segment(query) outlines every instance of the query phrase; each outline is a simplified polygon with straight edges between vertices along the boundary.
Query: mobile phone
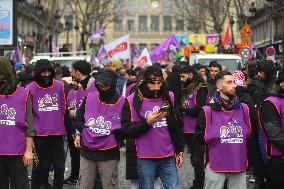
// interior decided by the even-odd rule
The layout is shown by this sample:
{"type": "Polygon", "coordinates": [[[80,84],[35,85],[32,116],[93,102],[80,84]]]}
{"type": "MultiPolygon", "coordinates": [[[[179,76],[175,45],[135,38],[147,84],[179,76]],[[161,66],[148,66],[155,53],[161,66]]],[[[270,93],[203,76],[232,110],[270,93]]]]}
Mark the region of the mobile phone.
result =
{"type": "Polygon", "coordinates": [[[167,112],[169,108],[169,106],[164,106],[160,108],[158,112],[159,113],[163,112],[167,112]]]}

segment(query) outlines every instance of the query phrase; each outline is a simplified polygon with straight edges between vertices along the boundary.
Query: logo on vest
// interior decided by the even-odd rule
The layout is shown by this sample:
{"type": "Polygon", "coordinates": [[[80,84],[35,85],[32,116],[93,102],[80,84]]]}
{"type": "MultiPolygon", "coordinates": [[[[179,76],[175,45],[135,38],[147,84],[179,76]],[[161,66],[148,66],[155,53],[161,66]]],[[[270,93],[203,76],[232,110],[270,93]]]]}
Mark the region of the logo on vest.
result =
{"type": "Polygon", "coordinates": [[[228,123],[228,126],[222,126],[220,129],[220,135],[221,143],[243,143],[243,134],[242,129],[237,120],[235,120],[233,121],[228,123]]]}
{"type": "Polygon", "coordinates": [[[3,125],[9,125],[14,126],[16,122],[13,120],[15,120],[16,112],[14,108],[7,108],[9,107],[5,104],[2,104],[1,106],[1,110],[0,115],[3,115],[7,118],[5,119],[0,119],[0,124],[3,125]]]}
{"type": "Polygon", "coordinates": [[[51,95],[47,94],[42,98],[39,98],[38,101],[38,110],[41,112],[46,112],[55,111],[59,110],[58,103],[58,95],[56,94],[53,95],[55,96],[49,96],[51,95]]]}
{"type": "MultiPolygon", "coordinates": [[[[167,127],[167,125],[166,118],[162,118],[161,121],[157,122],[152,125],[153,127],[154,128],[167,127]]],[[[152,112],[157,113],[159,112],[160,108],[159,106],[154,106],[153,110],[151,111],[147,111],[145,114],[145,118],[147,119],[148,114],[152,112]]]]}
{"type": "Polygon", "coordinates": [[[188,96],[187,96],[184,101],[184,105],[183,103],[184,107],[188,108],[186,107],[190,107],[190,103],[189,100],[192,100],[193,96],[193,94],[188,96]]]}
{"type": "Polygon", "coordinates": [[[105,117],[99,116],[97,119],[93,118],[88,119],[87,124],[86,122],[86,126],[88,126],[88,130],[90,130],[90,131],[98,134],[109,135],[111,134],[110,130],[112,125],[110,121],[105,121],[104,118],[105,117]]]}
{"type": "Polygon", "coordinates": [[[76,99],[72,100],[68,105],[68,108],[71,110],[75,110],[76,108],[76,99]]]}

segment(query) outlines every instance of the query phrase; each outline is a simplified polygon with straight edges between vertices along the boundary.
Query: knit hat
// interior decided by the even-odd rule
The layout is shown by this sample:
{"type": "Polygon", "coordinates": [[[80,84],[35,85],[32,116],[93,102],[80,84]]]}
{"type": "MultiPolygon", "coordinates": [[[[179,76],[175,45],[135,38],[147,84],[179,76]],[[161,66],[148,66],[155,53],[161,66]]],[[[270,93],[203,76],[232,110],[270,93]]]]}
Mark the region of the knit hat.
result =
{"type": "Polygon", "coordinates": [[[232,74],[235,80],[235,84],[238,86],[245,86],[245,81],[246,81],[244,73],[238,70],[236,71],[232,74]]]}
{"type": "Polygon", "coordinates": [[[269,75],[273,75],[275,71],[274,65],[273,61],[269,60],[261,60],[257,62],[257,70],[259,71],[263,71],[265,74],[269,75]]]}
{"type": "Polygon", "coordinates": [[[97,84],[101,84],[102,85],[115,87],[116,85],[117,80],[117,76],[115,72],[113,70],[106,68],[99,70],[95,80],[97,84]]]}

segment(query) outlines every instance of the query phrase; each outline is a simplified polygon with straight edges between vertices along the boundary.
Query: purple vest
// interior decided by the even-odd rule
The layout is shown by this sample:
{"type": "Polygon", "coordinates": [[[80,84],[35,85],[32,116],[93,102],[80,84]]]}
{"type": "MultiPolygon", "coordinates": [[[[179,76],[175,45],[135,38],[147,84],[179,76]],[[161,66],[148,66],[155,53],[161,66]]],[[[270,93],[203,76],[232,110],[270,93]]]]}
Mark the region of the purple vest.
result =
{"type": "Polygon", "coordinates": [[[205,113],[206,119],[206,125],[205,134],[204,138],[209,150],[209,165],[211,169],[215,172],[242,172],[246,171],[247,167],[247,149],[246,144],[251,132],[251,126],[249,116],[249,110],[246,104],[242,104],[242,105],[239,109],[231,111],[214,111],[208,106],[203,107],[205,113]]]}
{"type": "MultiPolygon", "coordinates": [[[[269,97],[265,100],[272,102],[276,108],[280,116],[281,120],[281,127],[283,134],[284,132],[284,100],[282,98],[274,97],[269,97]]],[[[266,147],[266,152],[268,152],[270,150],[269,156],[282,156],[283,159],[284,157],[284,152],[277,148],[277,146],[272,143],[270,146],[270,148],[268,151],[268,143],[266,135],[262,127],[261,128],[261,133],[266,137],[262,137],[264,138],[264,143],[266,147]]]]}
{"type": "MultiPolygon", "coordinates": [[[[197,118],[198,117],[195,117],[184,114],[183,116],[184,128],[183,127],[184,133],[195,133],[195,129],[197,118]]],[[[197,91],[195,90],[192,94],[184,98],[184,106],[187,108],[194,108],[196,105],[196,101],[197,91]]]]}
{"type": "Polygon", "coordinates": [[[136,86],[136,83],[134,83],[130,84],[130,85],[126,87],[126,97],[130,95],[131,94],[131,90],[136,86]]]}
{"type": "Polygon", "coordinates": [[[18,86],[16,91],[11,95],[4,96],[0,95],[0,134],[0,140],[2,144],[0,146],[0,155],[23,155],[25,151],[26,146],[26,142],[25,133],[27,127],[26,120],[26,105],[28,93],[28,90],[18,86]]]}
{"type": "MultiPolygon", "coordinates": [[[[174,155],[174,146],[169,133],[167,126],[166,118],[163,118],[158,122],[152,125],[150,129],[145,133],[137,138],[136,139],[136,144],[137,156],[140,158],[160,158],[169,157],[174,155]]],[[[143,100],[139,114],[135,110],[133,104],[133,98],[134,94],[132,94],[127,98],[130,106],[131,115],[132,123],[136,123],[140,121],[141,117],[146,118],[148,113],[153,112],[158,112],[161,107],[163,106],[163,102],[162,98],[156,99],[149,99],[143,98],[143,100]]],[[[173,93],[169,93],[173,102],[173,93]]]]}
{"type": "Polygon", "coordinates": [[[77,108],[77,95],[78,91],[73,89],[69,91],[68,97],[67,99],[68,109],[71,109],[76,110],[77,108]]]}
{"type": "Polygon", "coordinates": [[[118,145],[115,138],[113,131],[121,128],[120,120],[123,106],[125,101],[125,97],[120,97],[116,104],[106,104],[100,101],[98,92],[92,92],[88,94],[85,107],[85,112],[84,116],[85,120],[85,127],[82,133],[82,139],[84,146],[90,149],[95,150],[106,150],[114,148],[118,145]]]}
{"type": "Polygon", "coordinates": [[[78,89],[77,96],[77,107],[79,108],[82,102],[83,98],[87,96],[88,94],[88,93],[92,92],[97,91],[97,89],[95,85],[95,82],[92,82],[84,91],[83,87],[81,87],[78,89]]]}
{"type": "Polygon", "coordinates": [[[36,132],[36,136],[60,135],[66,134],[64,123],[64,117],[66,105],[64,90],[64,85],[62,81],[57,80],[53,80],[53,84],[51,87],[43,88],[39,86],[36,82],[33,82],[26,87],[30,90],[32,99],[33,113],[33,118],[34,128],[36,132]]]}

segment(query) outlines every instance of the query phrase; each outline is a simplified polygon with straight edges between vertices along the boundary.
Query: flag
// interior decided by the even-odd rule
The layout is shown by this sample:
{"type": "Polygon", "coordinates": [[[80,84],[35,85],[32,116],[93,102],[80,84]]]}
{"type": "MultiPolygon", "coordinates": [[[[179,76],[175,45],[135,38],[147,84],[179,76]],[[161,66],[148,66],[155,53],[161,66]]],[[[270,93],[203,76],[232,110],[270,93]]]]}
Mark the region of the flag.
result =
{"type": "Polygon", "coordinates": [[[107,61],[108,56],[106,51],[104,47],[105,46],[101,46],[101,47],[98,52],[97,55],[98,59],[100,64],[105,64],[107,61]]]}
{"type": "Polygon", "coordinates": [[[53,56],[57,56],[56,57],[60,56],[59,51],[59,49],[53,41],[52,44],[52,52],[53,56]]]}
{"type": "Polygon", "coordinates": [[[99,28],[99,29],[91,34],[90,39],[94,41],[98,40],[99,39],[103,39],[105,36],[105,29],[103,28],[99,28]]]}
{"type": "Polygon", "coordinates": [[[230,34],[230,24],[228,24],[226,30],[223,40],[222,45],[223,47],[227,46],[228,42],[229,44],[230,34]]]}
{"type": "Polygon", "coordinates": [[[15,65],[16,64],[20,61],[20,50],[18,44],[16,48],[13,52],[12,55],[12,59],[15,65]]]}
{"type": "Polygon", "coordinates": [[[134,44],[132,48],[131,46],[131,62],[132,64],[136,64],[137,61],[141,53],[140,50],[136,44],[134,44]]]}
{"type": "Polygon", "coordinates": [[[169,38],[153,50],[150,55],[152,61],[156,61],[167,60],[171,59],[170,54],[175,54],[176,52],[181,50],[180,45],[177,40],[174,34],[172,34],[169,38]]]}
{"type": "Polygon", "coordinates": [[[129,39],[129,35],[125,35],[125,36],[119,38],[105,45],[104,48],[106,50],[108,57],[109,60],[112,61],[120,59],[130,59],[130,50],[129,39]]]}
{"type": "Polygon", "coordinates": [[[96,65],[94,64],[100,64],[100,63],[97,58],[96,55],[95,50],[92,54],[91,60],[92,64],[96,65]]]}
{"type": "Polygon", "coordinates": [[[152,62],[149,55],[147,48],[145,48],[142,52],[136,64],[136,67],[142,67],[140,68],[151,66],[152,64],[152,62]]]}

